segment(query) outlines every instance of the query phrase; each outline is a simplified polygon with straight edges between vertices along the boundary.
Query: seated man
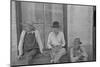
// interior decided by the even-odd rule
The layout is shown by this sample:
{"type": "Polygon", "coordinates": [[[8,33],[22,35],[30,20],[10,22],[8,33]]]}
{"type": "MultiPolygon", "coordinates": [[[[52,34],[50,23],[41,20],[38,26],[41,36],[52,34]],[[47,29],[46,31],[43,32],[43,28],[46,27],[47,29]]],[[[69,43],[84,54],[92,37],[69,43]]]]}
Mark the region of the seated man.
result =
{"type": "Polygon", "coordinates": [[[52,29],[53,27],[53,31],[51,32],[50,33],[48,38],[48,42],[47,43],[48,49],[51,49],[51,55],[50,53],[51,57],[51,63],[55,63],[59,62],[59,60],[61,57],[62,56],[66,53],[66,51],[64,47],[65,45],[65,41],[63,32],[62,32],[58,29],[60,28],[58,20],[57,22],[56,20],[53,24],[52,29]]]}
{"type": "Polygon", "coordinates": [[[37,53],[41,52],[42,54],[43,50],[42,52],[43,48],[42,42],[40,36],[38,29],[37,31],[36,28],[33,26],[32,26],[31,22],[27,21],[29,22],[25,23],[22,24],[23,28],[23,29],[20,36],[19,47],[18,45],[19,54],[18,58],[21,59],[23,57],[27,58],[27,63],[30,64],[31,64],[33,59],[37,53]]]}
{"type": "Polygon", "coordinates": [[[78,62],[82,61],[86,61],[88,56],[85,50],[81,45],[80,38],[75,38],[73,47],[71,48],[70,53],[71,62],[77,62],[80,61],[78,62]]]}

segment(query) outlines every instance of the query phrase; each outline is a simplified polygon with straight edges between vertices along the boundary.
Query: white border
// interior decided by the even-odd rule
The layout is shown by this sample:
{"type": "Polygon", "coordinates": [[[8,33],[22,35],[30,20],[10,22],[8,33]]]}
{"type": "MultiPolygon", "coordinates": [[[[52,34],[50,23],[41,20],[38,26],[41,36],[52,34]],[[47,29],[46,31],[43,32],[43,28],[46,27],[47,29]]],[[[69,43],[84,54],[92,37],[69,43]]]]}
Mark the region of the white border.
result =
{"type": "MultiPolygon", "coordinates": [[[[0,0],[0,67],[10,67],[10,64],[9,66],[10,62],[10,0],[0,0]]],[[[79,4],[94,5],[98,6],[97,7],[97,62],[92,62],[80,63],[76,63],[64,64],[60,64],[46,65],[38,65],[38,67],[40,66],[43,67],[53,67],[51,66],[59,67],[63,67],[61,66],[66,67],[76,67],[74,66],[81,67],[79,66],[84,67],[99,67],[100,65],[99,66],[100,62],[100,51],[99,53],[100,49],[100,38],[99,40],[100,34],[99,36],[100,32],[100,0],[32,0],[35,1],[48,2],[63,3],[79,4]]],[[[24,67],[29,67],[27,66],[26,66],[24,67]]]]}

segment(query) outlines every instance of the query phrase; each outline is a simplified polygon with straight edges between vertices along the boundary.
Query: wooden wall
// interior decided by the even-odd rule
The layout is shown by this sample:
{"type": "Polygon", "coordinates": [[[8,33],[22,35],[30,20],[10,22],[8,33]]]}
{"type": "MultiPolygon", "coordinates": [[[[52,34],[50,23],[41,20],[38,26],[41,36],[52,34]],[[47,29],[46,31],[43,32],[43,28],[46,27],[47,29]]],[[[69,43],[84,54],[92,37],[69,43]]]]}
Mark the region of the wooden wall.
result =
{"type": "Polygon", "coordinates": [[[30,22],[34,23],[34,25],[36,28],[37,29],[40,31],[41,37],[43,43],[45,48],[47,47],[47,42],[49,33],[52,31],[51,26],[54,20],[55,21],[59,21],[59,22],[61,26],[61,31],[63,31],[63,5],[56,4],[42,3],[37,3],[25,2],[21,2],[21,6],[22,10],[21,9],[22,13],[22,23],[26,22],[27,21],[32,21],[30,22]]]}

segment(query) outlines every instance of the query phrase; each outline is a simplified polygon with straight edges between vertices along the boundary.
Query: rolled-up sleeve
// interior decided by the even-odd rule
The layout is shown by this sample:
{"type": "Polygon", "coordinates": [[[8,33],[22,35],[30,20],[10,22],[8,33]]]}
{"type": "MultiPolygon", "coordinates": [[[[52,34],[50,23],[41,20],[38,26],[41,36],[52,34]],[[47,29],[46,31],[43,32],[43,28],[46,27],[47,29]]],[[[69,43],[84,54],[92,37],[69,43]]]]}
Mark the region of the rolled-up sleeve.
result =
{"type": "Polygon", "coordinates": [[[37,29],[35,32],[35,36],[37,40],[41,53],[43,52],[43,46],[42,42],[39,31],[37,29]]]}
{"type": "Polygon", "coordinates": [[[65,40],[63,32],[61,32],[61,42],[62,46],[65,46],[65,40]]]}
{"type": "Polygon", "coordinates": [[[23,47],[22,49],[23,45],[24,37],[26,32],[24,31],[23,30],[20,36],[19,45],[18,44],[19,55],[22,55],[23,47]]]}
{"type": "Polygon", "coordinates": [[[50,33],[48,37],[47,47],[50,49],[51,47],[52,49],[51,43],[51,39],[52,33],[50,33]]]}

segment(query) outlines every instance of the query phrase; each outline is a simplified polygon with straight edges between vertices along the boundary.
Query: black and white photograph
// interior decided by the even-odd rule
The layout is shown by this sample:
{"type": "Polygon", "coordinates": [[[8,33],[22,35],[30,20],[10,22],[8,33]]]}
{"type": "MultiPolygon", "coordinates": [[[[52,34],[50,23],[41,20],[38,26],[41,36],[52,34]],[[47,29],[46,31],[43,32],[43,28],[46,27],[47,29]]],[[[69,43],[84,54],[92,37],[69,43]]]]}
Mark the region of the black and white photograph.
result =
{"type": "Polygon", "coordinates": [[[33,65],[31,66],[38,65],[55,64],[72,63],[87,62],[91,62],[96,61],[96,6],[94,5],[72,4],[64,3],[40,2],[32,1],[25,1],[11,0],[10,5],[11,3],[10,9],[11,7],[11,14],[10,18],[11,18],[10,24],[11,28],[11,41],[10,60],[11,66],[28,66],[33,65]]]}

